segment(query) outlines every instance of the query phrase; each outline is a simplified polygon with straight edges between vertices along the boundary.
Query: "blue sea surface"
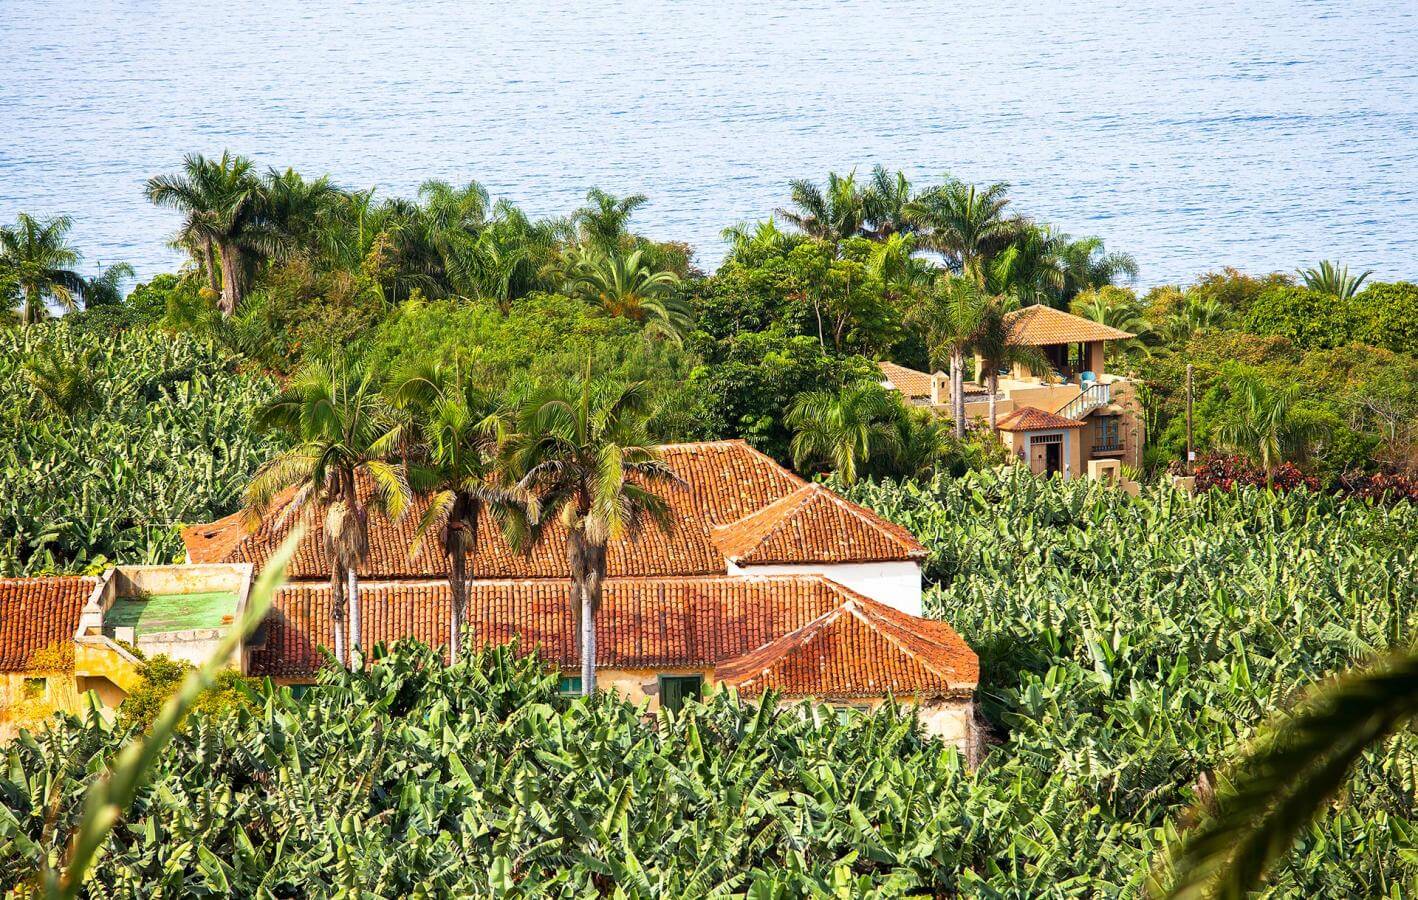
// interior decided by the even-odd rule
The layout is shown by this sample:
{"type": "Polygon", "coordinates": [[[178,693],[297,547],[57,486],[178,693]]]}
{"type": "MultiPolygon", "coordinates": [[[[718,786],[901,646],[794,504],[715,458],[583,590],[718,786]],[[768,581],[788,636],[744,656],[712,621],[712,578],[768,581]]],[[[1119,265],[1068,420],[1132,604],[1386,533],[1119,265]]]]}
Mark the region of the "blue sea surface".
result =
{"type": "Polygon", "coordinates": [[[885,163],[925,183],[947,172],[970,181],[1009,181],[1017,210],[1136,255],[1143,285],[1183,281],[1227,264],[1253,272],[1288,270],[1332,257],[1387,279],[1418,277],[1418,1],[1042,3],[1038,4],[883,2],[412,2],[89,0],[0,1],[0,222],[20,212],[73,215],[86,270],[123,258],[145,275],[175,267],[181,258],[166,245],[177,218],[143,199],[145,178],[178,168],[184,153],[233,151],[308,174],[331,173],[343,186],[411,195],[423,179],[477,180],[536,215],[565,215],[591,186],[650,195],[634,224],[653,237],[691,242],[706,268],[720,261],[724,226],[765,217],[785,200],[788,180],[885,163]]]}

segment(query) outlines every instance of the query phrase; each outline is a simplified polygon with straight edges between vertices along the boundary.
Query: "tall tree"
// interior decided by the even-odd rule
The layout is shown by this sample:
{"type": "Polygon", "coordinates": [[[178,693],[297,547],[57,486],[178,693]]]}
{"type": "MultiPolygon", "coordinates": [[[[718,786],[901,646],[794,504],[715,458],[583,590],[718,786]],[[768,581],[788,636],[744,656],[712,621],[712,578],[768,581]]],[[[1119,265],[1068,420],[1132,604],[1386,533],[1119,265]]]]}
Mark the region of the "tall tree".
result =
{"type": "Polygon", "coordinates": [[[866,219],[865,194],[856,182],[855,171],[843,177],[830,171],[825,190],[813,182],[799,178],[790,182],[790,206],[777,209],[776,214],[812,238],[835,245],[851,237],[862,234],[866,219]]]}
{"type": "Polygon", "coordinates": [[[645,261],[641,251],[604,253],[592,250],[579,252],[568,275],[568,289],[571,294],[585,300],[610,315],[641,323],[649,331],[679,343],[690,322],[687,308],[674,294],[680,280],[673,272],[657,271],[645,261]]]}
{"type": "Polygon", "coordinates": [[[824,462],[848,484],[857,482],[859,468],[878,459],[896,457],[902,450],[902,435],[898,426],[902,413],[899,402],[879,385],[870,381],[861,381],[849,385],[837,392],[819,391],[798,395],[785,418],[785,423],[794,433],[790,446],[795,465],[802,468],[814,462],[824,462]]]}
{"type": "Polygon", "coordinates": [[[249,159],[224,153],[219,160],[210,160],[198,154],[186,156],[181,174],[155,176],[147,181],[146,194],[153,203],[177,209],[185,215],[178,241],[203,248],[203,260],[212,288],[216,289],[217,256],[220,261],[220,307],[224,315],[233,315],[248,291],[250,270],[257,260],[274,252],[279,246],[279,236],[269,225],[265,190],[249,159]]]}
{"type": "Polygon", "coordinates": [[[1011,243],[1018,224],[1006,215],[1008,186],[1003,183],[992,184],[983,189],[949,178],[944,183],[921,192],[907,207],[906,216],[917,226],[923,246],[942,254],[953,270],[964,274],[983,286],[989,261],[1011,243]]]}
{"type": "Polygon", "coordinates": [[[40,220],[20,212],[14,225],[0,228],[0,268],[8,269],[8,277],[15,284],[21,299],[20,324],[30,325],[49,317],[48,303],[52,301],[67,311],[76,309],[83,289],[83,280],[72,268],[81,260],[81,254],[69,244],[68,235],[73,221],[67,215],[40,220]]]}
{"type": "Polygon", "coordinates": [[[1102,239],[1097,237],[1071,238],[1067,235],[1059,235],[1057,251],[1062,278],[1061,303],[1066,304],[1083,291],[1100,289],[1114,284],[1123,279],[1134,281],[1139,273],[1136,261],[1131,255],[1119,252],[1107,253],[1102,239]]]}
{"type": "Polygon", "coordinates": [[[642,193],[619,198],[598,188],[592,188],[587,195],[587,204],[573,213],[572,220],[578,231],[582,242],[591,247],[607,253],[621,248],[624,239],[629,237],[628,222],[631,215],[649,200],[642,193]]]}
{"type": "Polygon", "coordinates": [[[255,474],[245,494],[248,527],[257,527],[280,493],[295,488],[282,516],[320,512],[324,516],[323,548],[331,564],[331,594],[336,655],[342,665],[348,662],[344,651],[345,605],[349,604],[349,645],[358,650],[361,629],[358,578],[358,569],[368,556],[368,515],[373,511],[395,521],[403,515],[411,496],[406,476],[396,461],[405,432],[381,392],[376,373],[359,362],[338,360],[308,366],[275,398],[257,412],[253,424],[259,430],[279,430],[289,436],[293,445],[264,464],[255,474]]]}
{"type": "Polygon", "coordinates": [[[117,305],[123,301],[122,287],[124,280],[135,278],[135,271],[132,266],[125,262],[118,262],[106,268],[99,274],[91,277],[81,277],[81,293],[85,309],[117,305]]]}
{"type": "Polygon", "coordinates": [[[909,319],[921,330],[926,342],[932,368],[940,365],[941,360],[948,360],[951,385],[951,413],[957,439],[963,438],[965,430],[964,393],[964,359],[977,339],[988,305],[987,297],[977,282],[970,278],[948,276],[939,279],[931,290],[924,292],[908,312],[909,319]]]}
{"type": "Polygon", "coordinates": [[[1226,449],[1242,454],[1262,467],[1265,472],[1268,487],[1273,488],[1275,470],[1282,463],[1302,455],[1309,443],[1319,435],[1316,424],[1296,415],[1296,404],[1304,395],[1301,385],[1293,384],[1273,387],[1254,377],[1245,377],[1235,381],[1229,417],[1214,434],[1217,444],[1226,449]]]}
{"type": "Polygon", "coordinates": [[[497,462],[498,443],[505,435],[505,418],[500,407],[461,366],[419,366],[403,376],[393,395],[397,406],[412,413],[412,437],[407,466],[411,489],[427,496],[428,506],[420,519],[410,551],[414,555],[436,542],[447,562],[450,593],[450,661],[460,656],[469,581],[477,575],[468,568],[476,558],[484,514],[512,528],[516,516],[533,512],[520,492],[499,485],[497,462]]]}
{"type": "Polygon", "coordinates": [[[1261,887],[1267,869],[1288,851],[1297,834],[1324,810],[1364,752],[1418,721],[1418,655],[1410,650],[1381,660],[1366,669],[1349,673],[1320,689],[1296,710],[1290,710],[1263,725],[1247,753],[1230,768],[1209,810],[1195,810],[1200,824],[1171,849],[1172,882],[1164,896],[1178,900],[1206,897],[1242,900],[1261,887]]]}
{"type": "Polygon", "coordinates": [[[344,203],[347,195],[325,176],[309,180],[288,167],[283,173],[272,168],[266,175],[263,188],[267,216],[280,252],[311,258],[332,256],[331,238],[334,233],[333,220],[347,208],[344,203]]]}
{"type": "Polygon", "coordinates": [[[544,524],[555,519],[564,528],[568,566],[572,587],[572,612],[580,633],[583,695],[590,696],[595,692],[595,621],[602,597],[609,543],[640,531],[648,522],[668,532],[672,527],[670,506],[657,490],[683,485],[647,436],[648,396],[643,383],[623,385],[592,379],[589,361],[582,378],[542,389],[531,395],[519,410],[515,432],[509,438],[502,458],[509,479],[537,501],[541,513],[530,534],[533,542],[545,535],[544,524]]]}
{"type": "Polygon", "coordinates": [[[895,235],[911,233],[913,226],[907,212],[912,196],[911,184],[903,172],[891,172],[881,165],[876,165],[863,195],[863,211],[866,222],[870,224],[869,234],[864,235],[876,240],[885,240],[895,235]]]}
{"type": "Polygon", "coordinates": [[[1372,274],[1372,270],[1367,270],[1356,276],[1350,276],[1347,265],[1342,267],[1327,260],[1321,262],[1318,267],[1298,270],[1306,286],[1312,290],[1331,295],[1341,300],[1350,299],[1356,294],[1364,281],[1372,274]]]}

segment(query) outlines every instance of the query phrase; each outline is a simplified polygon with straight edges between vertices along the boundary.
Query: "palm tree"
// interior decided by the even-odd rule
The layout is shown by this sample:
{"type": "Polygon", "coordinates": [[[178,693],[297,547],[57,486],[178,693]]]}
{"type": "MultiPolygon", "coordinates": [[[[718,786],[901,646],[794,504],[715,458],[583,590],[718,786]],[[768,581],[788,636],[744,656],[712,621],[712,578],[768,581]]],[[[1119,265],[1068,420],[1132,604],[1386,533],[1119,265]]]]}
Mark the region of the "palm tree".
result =
{"type": "Polygon", "coordinates": [[[884,240],[894,235],[910,233],[913,226],[906,212],[912,198],[911,184],[902,171],[892,173],[880,165],[876,165],[862,199],[864,218],[871,226],[870,232],[864,235],[875,240],[884,240]]]}
{"type": "Polygon", "coordinates": [[[339,360],[309,366],[253,417],[255,429],[283,431],[294,444],[259,468],[247,489],[245,499],[248,527],[256,528],[278,495],[290,487],[296,489],[282,516],[318,511],[324,514],[323,548],[331,564],[331,594],[336,658],[346,665],[343,630],[346,600],[349,605],[349,642],[352,650],[358,649],[361,626],[357,570],[368,556],[368,515],[373,510],[395,521],[403,515],[411,495],[405,474],[394,461],[405,432],[380,392],[375,371],[358,362],[339,360]],[[373,487],[365,496],[360,484],[367,481],[373,487]]]}
{"type": "Polygon", "coordinates": [[[1219,446],[1247,457],[1265,469],[1267,488],[1273,488],[1273,474],[1279,464],[1302,454],[1309,443],[1320,435],[1318,426],[1297,416],[1295,405],[1305,394],[1297,383],[1273,388],[1257,378],[1243,377],[1235,381],[1232,399],[1231,416],[1216,432],[1215,439],[1219,446]]]}
{"type": "Polygon", "coordinates": [[[1011,242],[1018,224],[1006,216],[1008,185],[996,182],[982,190],[949,177],[945,182],[918,195],[906,208],[906,217],[917,226],[922,237],[922,245],[943,255],[954,271],[962,272],[983,286],[988,262],[1011,242]]]}
{"type": "Polygon", "coordinates": [[[935,286],[921,296],[919,301],[908,312],[908,319],[921,329],[929,352],[932,367],[939,365],[942,359],[948,359],[951,384],[951,413],[957,439],[963,438],[965,430],[964,393],[964,357],[976,340],[989,304],[980,286],[970,278],[948,276],[938,280],[935,286]]]}
{"type": "Polygon", "coordinates": [[[146,194],[153,203],[181,210],[185,217],[178,239],[181,244],[203,247],[203,261],[212,289],[217,290],[217,262],[214,255],[220,259],[220,308],[226,317],[234,314],[248,290],[249,269],[256,260],[275,251],[279,245],[279,238],[268,222],[265,190],[249,159],[224,153],[220,160],[209,160],[198,154],[186,156],[182,174],[155,176],[147,181],[146,194]]]}
{"type": "Polygon", "coordinates": [[[266,214],[277,236],[278,250],[289,253],[298,253],[310,259],[330,253],[329,241],[333,232],[332,222],[344,209],[345,192],[333,184],[326,175],[309,181],[288,167],[283,173],[271,168],[266,175],[263,189],[266,214]]]}
{"type": "Polygon", "coordinates": [[[939,273],[938,268],[928,261],[916,256],[916,236],[910,233],[897,231],[890,234],[873,244],[868,260],[869,269],[882,281],[887,296],[894,300],[929,288],[939,273]]]}
{"type": "Polygon", "coordinates": [[[531,541],[541,540],[545,523],[556,519],[564,528],[572,592],[572,611],[580,632],[583,696],[595,693],[595,619],[601,603],[609,542],[636,534],[650,522],[667,533],[672,527],[670,506],[655,489],[684,486],[647,436],[649,398],[644,383],[624,385],[592,379],[589,361],[581,378],[535,391],[518,410],[516,432],[507,439],[503,455],[506,477],[538,505],[540,516],[531,526],[531,541]]]}
{"type": "Polygon", "coordinates": [[[1383,660],[1365,670],[1347,674],[1316,693],[1297,709],[1271,719],[1251,742],[1252,750],[1232,767],[1209,812],[1197,810],[1202,822],[1171,850],[1172,883],[1165,896],[1176,898],[1213,897],[1240,900],[1259,888],[1269,866],[1287,852],[1301,828],[1316,818],[1343,785],[1350,769],[1367,749],[1418,721],[1418,654],[1410,650],[1383,660]]]}
{"type": "Polygon", "coordinates": [[[1130,254],[1117,252],[1111,253],[1106,252],[1103,240],[1097,237],[1086,237],[1074,240],[1067,235],[1060,235],[1056,252],[1059,259],[1059,268],[1063,276],[1060,301],[1066,304],[1083,291],[1094,290],[1113,285],[1125,277],[1129,282],[1136,281],[1139,266],[1130,254]]]}
{"type": "Polygon", "coordinates": [[[1341,267],[1337,264],[1326,260],[1321,262],[1318,268],[1303,269],[1298,272],[1309,289],[1331,295],[1342,300],[1350,299],[1356,294],[1364,281],[1372,274],[1372,270],[1367,270],[1357,276],[1350,276],[1347,266],[1341,267]]]}
{"type": "Polygon", "coordinates": [[[1168,344],[1177,345],[1187,342],[1196,332],[1218,328],[1229,318],[1229,312],[1216,297],[1202,298],[1195,296],[1186,296],[1182,306],[1166,319],[1159,331],[1160,335],[1168,344]]]}
{"type": "Polygon", "coordinates": [[[790,446],[796,467],[802,468],[814,462],[824,462],[848,484],[856,483],[859,468],[883,456],[894,457],[901,451],[901,434],[897,426],[901,411],[899,402],[879,385],[870,381],[861,381],[846,386],[839,392],[818,391],[798,395],[783,421],[794,433],[790,446]]]}
{"type": "Polygon", "coordinates": [[[86,310],[97,307],[118,305],[123,301],[122,284],[125,279],[135,278],[135,271],[132,266],[125,262],[118,262],[108,267],[96,276],[81,279],[80,291],[86,310]]]}
{"type": "Polygon", "coordinates": [[[544,221],[532,222],[519,208],[500,200],[494,207],[493,215],[473,240],[460,243],[445,260],[447,276],[454,290],[466,295],[494,300],[504,313],[509,312],[512,301],[542,287],[546,280],[541,272],[548,266],[556,247],[556,224],[544,221]]]}
{"type": "Polygon", "coordinates": [[[627,254],[619,252],[580,251],[568,276],[568,293],[587,301],[609,315],[624,318],[644,325],[647,330],[679,343],[689,324],[689,315],[685,305],[673,294],[680,280],[673,272],[655,270],[644,261],[640,249],[627,254]]]}
{"type": "Polygon", "coordinates": [[[436,539],[447,562],[451,605],[449,643],[451,661],[460,656],[468,583],[476,575],[467,568],[476,557],[481,521],[485,512],[506,523],[511,515],[528,513],[527,505],[517,493],[497,485],[497,450],[504,433],[504,418],[498,405],[485,394],[470,375],[459,367],[434,366],[417,368],[404,376],[395,390],[394,401],[399,407],[412,411],[413,445],[407,467],[412,490],[428,496],[428,507],[420,519],[410,551],[414,556],[436,539]]]}
{"type": "Polygon", "coordinates": [[[1049,227],[1026,221],[1017,221],[1010,242],[992,258],[985,269],[985,288],[992,294],[1012,296],[1021,307],[1044,303],[1052,306],[1064,292],[1066,279],[1059,251],[1066,238],[1049,227]]]}
{"type": "Polygon", "coordinates": [[[72,220],[67,215],[40,220],[20,212],[14,226],[0,227],[0,267],[7,269],[22,299],[19,322],[27,326],[49,317],[48,302],[53,301],[67,311],[76,309],[83,287],[83,279],[72,269],[82,257],[69,243],[68,234],[72,227],[72,220]]]}
{"type": "Polygon", "coordinates": [[[1145,318],[1142,308],[1130,291],[1106,286],[1101,289],[1092,289],[1075,297],[1070,310],[1075,315],[1133,334],[1134,338],[1123,341],[1110,342],[1109,350],[1114,351],[1143,346],[1155,337],[1151,323],[1145,318]]]}
{"type": "Polygon", "coordinates": [[[790,182],[790,207],[776,209],[776,214],[812,238],[835,245],[848,238],[862,234],[867,215],[864,192],[856,186],[855,171],[844,177],[830,171],[826,191],[810,181],[799,178],[790,182]]]}
{"type": "Polygon", "coordinates": [[[755,224],[752,229],[743,224],[729,227],[721,231],[721,237],[729,246],[727,261],[733,261],[746,266],[757,266],[770,258],[784,256],[804,240],[804,236],[792,234],[779,229],[773,217],[755,224]]]}
{"type": "Polygon", "coordinates": [[[588,205],[577,210],[572,216],[572,221],[578,229],[583,242],[593,248],[608,253],[620,248],[625,238],[629,236],[628,221],[633,212],[649,201],[643,194],[634,194],[620,199],[598,188],[592,188],[587,195],[588,205]]]}
{"type": "Polygon", "coordinates": [[[992,433],[998,434],[997,399],[1000,369],[1020,364],[1034,373],[1049,372],[1050,363],[1040,348],[1017,343],[1015,329],[1008,316],[1008,311],[1000,298],[992,298],[985,304],[971,347],[979,359],[979,365],[984,375],[988,394],[988,423],[992,433]]]}

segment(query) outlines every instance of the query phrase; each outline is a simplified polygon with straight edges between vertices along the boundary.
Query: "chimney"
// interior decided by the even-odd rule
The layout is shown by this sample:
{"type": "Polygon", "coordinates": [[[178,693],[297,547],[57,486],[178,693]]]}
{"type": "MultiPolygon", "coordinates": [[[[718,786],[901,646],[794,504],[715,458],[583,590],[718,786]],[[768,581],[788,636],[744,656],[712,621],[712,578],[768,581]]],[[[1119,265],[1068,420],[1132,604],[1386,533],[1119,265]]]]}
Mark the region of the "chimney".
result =
{"type": "Polygon", "coordinates": [[[943,373],[937,372],[931,375],[930,403],[937,406],[945,404],[947,402],[946,396],[948,392],[948,377],[943,373]]]}

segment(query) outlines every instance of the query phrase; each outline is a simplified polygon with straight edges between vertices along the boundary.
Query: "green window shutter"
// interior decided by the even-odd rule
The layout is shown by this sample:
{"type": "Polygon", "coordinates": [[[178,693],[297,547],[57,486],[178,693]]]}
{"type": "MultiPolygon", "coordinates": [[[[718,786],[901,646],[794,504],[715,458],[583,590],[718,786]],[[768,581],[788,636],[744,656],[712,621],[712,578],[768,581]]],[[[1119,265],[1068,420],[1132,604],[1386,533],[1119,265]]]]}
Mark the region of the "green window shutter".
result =
{"type": "Polygon", "coordinates": [[[558,692],[563,695],[578,695],[582,693],[582,678],[579,676],[562,676],[559,681],[558,688],[558,692]]]}
{"type": "Polygon", "coordinates": [[[703,677],[698,675],[691,676],[660,676],[659,683],[661,705],[665,708],[676,712],[681,710],[686,699],[698,701],[702,698],[703,686],[703,677]]]}

